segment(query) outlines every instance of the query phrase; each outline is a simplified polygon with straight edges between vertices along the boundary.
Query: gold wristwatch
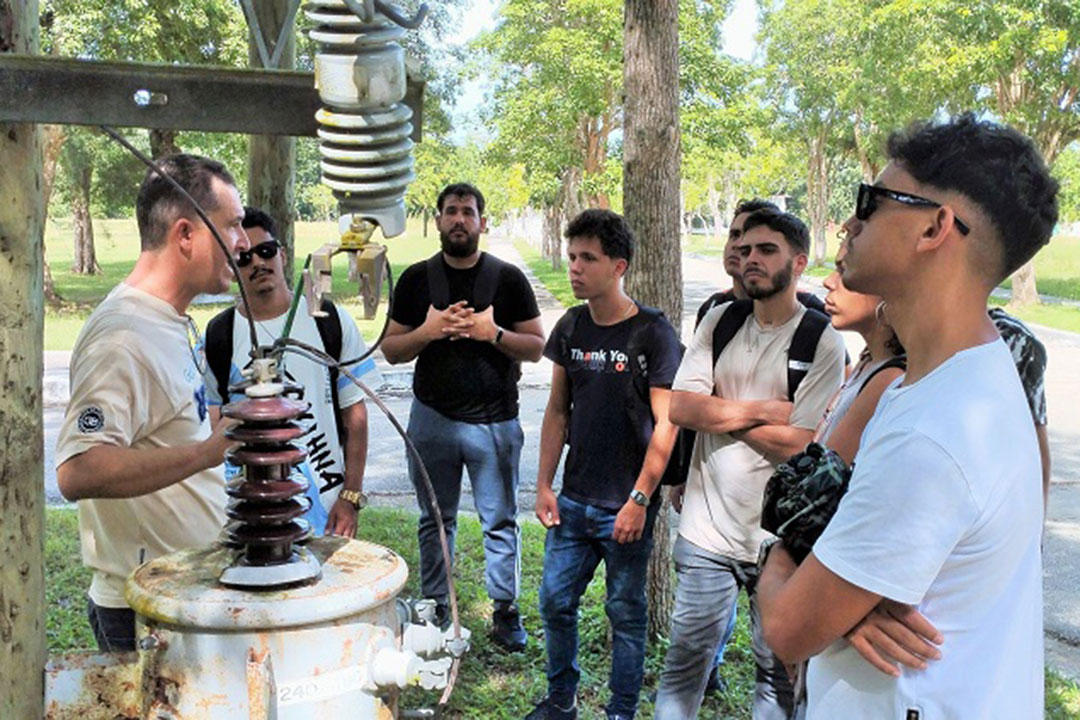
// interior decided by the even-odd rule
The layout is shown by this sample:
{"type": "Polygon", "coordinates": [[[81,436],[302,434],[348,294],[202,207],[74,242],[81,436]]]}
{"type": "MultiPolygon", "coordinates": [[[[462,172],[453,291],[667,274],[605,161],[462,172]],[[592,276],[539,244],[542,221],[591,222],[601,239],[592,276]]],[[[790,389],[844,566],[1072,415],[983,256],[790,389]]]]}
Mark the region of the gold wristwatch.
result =
{"type": "Polygon", "coordinates": [[[368,503],[368,497],[361,491],[346,489],[342,489],[337,498],[352,504],[358,511],[364,509],[368,503]]]}

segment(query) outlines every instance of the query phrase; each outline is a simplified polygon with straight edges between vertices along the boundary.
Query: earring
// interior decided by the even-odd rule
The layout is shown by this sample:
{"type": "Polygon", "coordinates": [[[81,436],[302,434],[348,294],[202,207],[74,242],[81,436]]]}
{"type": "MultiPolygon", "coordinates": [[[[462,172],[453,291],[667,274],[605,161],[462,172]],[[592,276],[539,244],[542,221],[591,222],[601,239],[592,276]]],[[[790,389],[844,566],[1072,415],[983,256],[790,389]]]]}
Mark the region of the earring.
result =
{"type": "Polygon", "coordinates": [[[875,309],[875,318],[878,323],[884,325],[889,325],[886,313],[887,309],[885,300],[883,300],[878,303],[875,309]]]}

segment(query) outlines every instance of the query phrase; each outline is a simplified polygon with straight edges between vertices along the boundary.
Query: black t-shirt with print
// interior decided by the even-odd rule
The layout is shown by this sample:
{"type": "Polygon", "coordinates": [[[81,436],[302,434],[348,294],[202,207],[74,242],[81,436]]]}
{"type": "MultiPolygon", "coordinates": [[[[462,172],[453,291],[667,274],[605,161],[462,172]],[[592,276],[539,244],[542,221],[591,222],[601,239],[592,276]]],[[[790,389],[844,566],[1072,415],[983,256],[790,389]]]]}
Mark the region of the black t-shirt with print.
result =
{"type": "MultiPolygon", "coordinates": [[[[519,365],[490,343],[470,340],[438,340],[427,345],[417,358],[413,381],[413,392],[417,399],[451,419],[472,423],[494,423],[518,417],[518,391],[519,365]]],[[[539,317],[539,311],[532,288],[520,269],[510,264],[504,264],[499,276],[493,301],[495,325],[509,329],[517,323],[539,317]]],[[[406,268],[395,286],[392,320],[411,328],[422,326],[431,303],[425,260],[406,268]]],[[[482,252],[479,262],[471,268],[460,270],[443,263],[447,275],[450,304],[465,299],[471,303],[477,276],[488,255],[482,252]]],[[[485,310],[487,306],[474,308],[477,312],[485,310]]]]}
{"type": "Polygon", "coordinates": [[[571,407],[568,435],[569,449],[564,468],[562,492],[575,501],[616,510],[624,505],[639,475],[653,428],[652,413],[643,401],[633,408],[636,396],[632,386],[632,362],[645,369],[649,387],[670,388],[681,359],[681,350],[676,332],[667,319],[661,316],[639,330],[637,345],[645,362],[629,358],[628,347],[634,317],[611,326],[597,326],[586,309],[564,315],[551,334],[543,354],[565,369],[569,380],[571,407]]]}

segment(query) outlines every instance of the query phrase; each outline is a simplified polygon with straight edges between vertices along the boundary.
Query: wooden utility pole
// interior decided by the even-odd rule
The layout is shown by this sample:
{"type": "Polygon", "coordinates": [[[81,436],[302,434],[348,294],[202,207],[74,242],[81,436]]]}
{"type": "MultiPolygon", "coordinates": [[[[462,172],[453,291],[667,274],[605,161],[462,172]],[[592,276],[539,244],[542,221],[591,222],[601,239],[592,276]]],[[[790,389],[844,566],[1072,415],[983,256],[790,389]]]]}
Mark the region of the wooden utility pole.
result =
{"type": "MultiPolygon", "coordinates": [[[[682,314],[682,286],[680,238],[678,77],[678,0],[626,0],[624,19],[624,199],[625,218],[637,240],[637,250],[627,278],[627,292],[640,302],[662,309],[678,331],[682,314]]],[[[650,559],[648,585],[650,635],[654,637],[668,633],[674,600],[667,498],[654,528],[654,548],[650,559]]]]}
{"type": "MultiPolygon", "coordinates": [[[[249,142],[248,204],[266,211],[277,222],[278,232],[277,240],[285,247],[285,275],[291,286],[293,278],[294,247],[296,138],[285,135],[251,135],[249,142]]],[[[260,0],[251,4],[258,24],[249,22],[249,64],[260,69],[263,64],[254,35],[256,31],[261,31],[267,47],[272,53],[279,38],[285,43],[276,69],[291,70],[295,65],[295,32],[291,30],[281,37],[282,29],[289,18],[290,0],[260,0]]]]}
{"type": "MultiPolygon", "coordinates": [[[[44,622],[44,518],[42,382],[43,365],[43,223],[41,139],[37,125],[0,123],[0,389],[0,430],[4,435],[0,450],[0,669],[0,718],[40,719],[43,711],[43,669],[46,658],[44,622]]],[[[37,0],[0,0],[0,53],[34,54],[38,49],[39,8],[37,0]]]]}

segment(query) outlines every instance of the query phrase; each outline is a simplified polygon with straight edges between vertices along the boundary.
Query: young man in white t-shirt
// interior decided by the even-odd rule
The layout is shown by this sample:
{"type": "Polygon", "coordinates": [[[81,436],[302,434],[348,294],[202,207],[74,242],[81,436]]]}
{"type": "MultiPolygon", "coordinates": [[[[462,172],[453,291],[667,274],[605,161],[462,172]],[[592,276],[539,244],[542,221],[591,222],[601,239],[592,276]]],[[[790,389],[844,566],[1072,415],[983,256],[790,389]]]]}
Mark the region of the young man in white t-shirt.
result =
{"type": "Polygon", "coordinates": [[[796,299],[796,281],[808,262],[809,234],[804,223],[792,215],[764,208],[746,217],[738,244],[742,259],[741,274],[753,307],[714,361],[713,332],[728,312],[746,310],[745,301],[727,302],[706,313],[685,353],[672,387],[671,422],[698,431],[687,482],[674,554],[678,581],[669,647],[656,699],[656,720],[680,720],[697,716],[716,647],[734,609],[733,601],[741,587],[749,594],[757,675],[753,710],[755,719],[792,718],[797,711],[787,672],[761,638],[755,596],[758,546],[769,536],[760,526],[763,488],[776,465],[806,447],[829,401],[843,380],[845,357],[843,341],[824,316],[816,317],[796,299]],[[809,368],[789,353],[801,324],[816,321],[820,331],[809,368]],[[806,373],[791,398],[790,371],[802,369],[806,373]]]}
{"type": "MultiPolygon", "coordinates": [[[[141,185],[135,205],[142,249],[133,270],[92,313],[76,341],[70,364],[71,394],[57,446],[57,481],[64,498],[78,502],[83,562],[94,571],[88,601],[88,617],[101,651],[134,650],[134,614],[124,599],[125,578],[141,563],[185,547],[202,545],[216,538],[225,522],[224,478],[220,466],[230,443],[224,436],[227,421],[212,427],[207,410],[198,332],[185,310],[197,294],[226,292],[232,277],[225,255],[188,200],[152,169],[141,185]]],[[[233,178],[219,162],[191,155],[173,155],[157,163],[200,204],[232,253],[247,249],[248,241],[242,227],[243,209],[233,178]]]]}
{"type": "Polygon", "coordinates": [[[853,290],[882,296],[888,304],[889,319],[909,353],[907,376],[886,391],[864,433],[849,490],[813,551],[798,568],[780,543],[770,549],[758,589],[767,640],[782,658],[793,663],[811,656],[807,688],[809,718],[865,717],[922,720],[941,718],[1042,718],[1043,710],[1040,459],[1036,434],[1013,359],[986,312],[988,293],[1048,241],[1057,218],[1056,184],[1030,140],[1012,130],[968,115],[937,125],[918,125],[889,139],[889,163],[874,185],[861,185],[855,215],[845,223],[848,246],[843,282],[853,290]],[[844,637],[879,604],[935,644],[924,647],[919,669],[905,665],[889,676],[862,659],[844,637]]]}
{"type": "MultiPolygon", "coordinates": [[[[304,515],[315,535],[330,534],[355,537],[358,511],[368,504],[362,489],[368,442],[368,418],[363,391],[348,378],[311,359],[287,352],[283,358],[284,375],[304,388],[304,400],[311,403],[310,416],[302,418],[314,426],[302,439],[308,456],[298,467],[309,483],[307,494],[312,506],[304,515]]],[[[302,294],[291,327],[286,328],[288,312],[294,296],[286,282],[282,250],[276,238],[274,220],[262,210],[247,207],[243,223],[251,246],[237,259],[242,283],[254,317],[259,343],[269,345],[287,332],[289,337],[328,351],[302,294]]],[[[242,305],[223,312],[209,322],[207,332],[208,352],[207,395],[212,418],[218,417],[222,403],[243,398],[242,394],[227,399],[227,385],[242,381],[241,370],[250,364],[251,342],[242,305]],[[213,372],[219,367],[228,368],[228,382],[223,390],[213,372]],[[231,336],[221,343],[216,342],[218,332],[227,332],[231,321],[231,336]]],[[[344,308],[335,307],[341,360],[359,358],[367,349],[353,320],[344,308]]],[[[382,384],[371,357],[348,368],[349,372],[373,389],[382,384]]],[[[237,471],[227,464],[227,476],[237,471]]]]}

